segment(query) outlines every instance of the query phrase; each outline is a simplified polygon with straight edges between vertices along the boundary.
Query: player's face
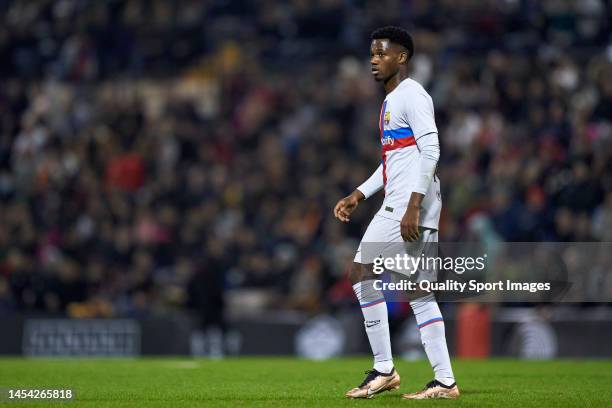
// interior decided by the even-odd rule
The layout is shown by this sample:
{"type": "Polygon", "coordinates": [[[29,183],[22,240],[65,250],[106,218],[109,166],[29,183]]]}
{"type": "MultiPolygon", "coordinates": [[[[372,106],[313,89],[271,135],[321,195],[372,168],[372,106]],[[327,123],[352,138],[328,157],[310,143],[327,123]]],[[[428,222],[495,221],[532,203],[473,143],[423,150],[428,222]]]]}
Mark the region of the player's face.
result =
{"type": "Polygon", "coordinates": [[[371,44],[371,63],[372,73],[376,81],[385,81],[397,73],[402,59],[401,54],[395,46],[387,39],[374,39],[371,44]]]}

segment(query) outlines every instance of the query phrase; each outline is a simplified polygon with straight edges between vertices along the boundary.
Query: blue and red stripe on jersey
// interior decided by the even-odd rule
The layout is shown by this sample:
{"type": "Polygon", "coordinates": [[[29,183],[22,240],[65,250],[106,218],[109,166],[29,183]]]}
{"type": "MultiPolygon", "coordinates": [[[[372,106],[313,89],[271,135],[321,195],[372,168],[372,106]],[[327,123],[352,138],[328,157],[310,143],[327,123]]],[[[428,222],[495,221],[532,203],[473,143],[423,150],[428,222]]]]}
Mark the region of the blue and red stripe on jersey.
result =
{"type": "Polygon", "coordinates": [[[380,139],[382,147],[383,182],[384,186],[386,186],[387,177],[386,176],[386,153],[390,151],[416,145],[416,141],[412,129],[409,127],[394,129],[384,129],[384,119],[387,103],[387,101],[384,101],[381,109],[379,121],[380,139]]]}
{"type": "Polygon", "coordinates": [[[399,149],[405,147],[412,146],[416,145],[416,141],[414,137],[414,134],[411,128],[407,127],[406,128],[402,128],[387,130],[383,130],[383,137],[381,140],[382,148],[383,152],[399,149]]]}
{"type": "Polygon", "coordinates": [[[379,117],[379,127],[381,139],[382,140],[384,128],[384,116],[386,109],[387,103],[386,99],[381,106],[381,111],[379,117]]]}
{"type": "MultiPolygon", "coordinates": [[[[386,108],[387,103],[386,99],[382,105],[379,120],[380,139],[382,144],[384,133],[384,116],[386,108]]],[[[387,179],[386,174],[386,156],[384,148],[383,147],[382,156],[382,162],[383,168],[382,172],[383,178],[383,186],[386,187],[386,183],[387,179]]]]}

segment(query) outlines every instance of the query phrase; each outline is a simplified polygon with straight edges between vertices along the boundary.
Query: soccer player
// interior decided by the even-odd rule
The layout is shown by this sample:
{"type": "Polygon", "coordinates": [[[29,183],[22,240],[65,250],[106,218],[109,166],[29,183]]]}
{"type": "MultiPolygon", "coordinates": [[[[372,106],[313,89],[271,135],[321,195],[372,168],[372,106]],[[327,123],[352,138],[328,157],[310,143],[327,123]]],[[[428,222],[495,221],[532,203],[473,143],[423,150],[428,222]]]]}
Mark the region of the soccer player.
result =
{"type": "MultiPolygon", "coordinates": [[[[408,77],[408,63],[414,52],[412,36],[402,28],[389,26],[375,30],[371,37],[371,69],[375,80],[383,83],[386,94],[380,113],[379,124],[382,149],[382,163],[367,180],[348,196],[340,200],[334,208],[334,215],[345,224],[359,203],[384,188],[385,195],[383,204],[366,229],[351,269],[350,279],[364,315],[364,325],[374,357],[374,365],[360,385],[348,391],[345,396],[352,398],[370,398],[381,392],[399,389],[400,377],[393,365],[386,301],[382,291],[375,289],[374,280],[381,278],[373,273],[374,258],[382,254],[365,250],[368,243],[400,243],[400,248],[405,245],[434,243],[438,242],[438,228],[441,206],[440,184],[435,172],[440,152],[432,99],[420,84],[408,77]]],[[[401,396],[408,399],[445,398],[458,398],[459,392],[452,370],[446,342],[444,322],[433,294],[420,291],[409,294],[424,348],[434,372],[434,379],[421,391],[401,396]]]]}

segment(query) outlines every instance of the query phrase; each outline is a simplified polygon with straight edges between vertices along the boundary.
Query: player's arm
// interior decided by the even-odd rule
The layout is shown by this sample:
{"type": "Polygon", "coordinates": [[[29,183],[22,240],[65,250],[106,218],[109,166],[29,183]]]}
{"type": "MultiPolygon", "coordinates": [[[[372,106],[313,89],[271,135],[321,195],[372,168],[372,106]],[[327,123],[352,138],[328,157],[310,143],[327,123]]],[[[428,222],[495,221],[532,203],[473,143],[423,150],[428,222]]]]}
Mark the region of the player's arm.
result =
{"type": "Polygon", "coordinates": [[[384,185],[383,176],[383,167],[381,163],[378,167],[368,179],[356,189],[361,192],[365,198],[362,199],[366,199],[373,195],[382,189],[384,185]]]}
{"type": "Polygon", "coordinates": [[[338,201],[338,202],[334,208],[334,214],[341,222],[349,222],[350,216],[360,202],[368,198],[383,188],[384,185],[382,171],[382,165],[379,166],[370,177],[348,196],[338,201]]]}
{"type": "Polygon", "coordinates": [[[420,208],[424,197],[434,176],[440,153],[439,141],[437,132],[432,132],[416,139],[417,147],[420,153],[418,177],[414,188],[411,194],[406,212],[402,220],[401,227],[403,238],[408,241],[416,241],[419,237],[419,233],[418,229],[420,218],[420,208]]]}
{"type": "Polygon", "coordinates": [[[401,233],[404,240],[409,241],[415,241],[419,239],[420,208],[425,195],[428,190],[434,176],[436,168],[440,155],[440,149],[438,135],[434,115],[433,104],[430,97],[426,95],[419,95],[419,98],[413,103],[408,111],[408,120],[413,130],[417,147],[419,154],[418,175],[413,188],[406,211],[401,222],[401,233]]]}

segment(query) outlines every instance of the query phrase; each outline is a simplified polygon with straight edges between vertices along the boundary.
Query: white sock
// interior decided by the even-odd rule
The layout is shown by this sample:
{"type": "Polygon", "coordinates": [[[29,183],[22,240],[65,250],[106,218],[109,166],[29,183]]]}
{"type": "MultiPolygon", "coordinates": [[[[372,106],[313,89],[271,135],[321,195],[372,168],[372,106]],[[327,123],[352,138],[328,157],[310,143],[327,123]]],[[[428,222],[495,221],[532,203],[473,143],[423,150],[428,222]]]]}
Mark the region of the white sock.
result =
{"type": "Polygon", "coordinates": [[[374,280],[367,280],[353,285],[354,291],[359,301],[364,318],[364,325],[374,357],[374,369],[382,373],[390,373],[394,366],[393,364],[388,319],[388,314],[386,302],[384,296],[381,291],[374,289],[373,284],[374,280]]]}
{"type": "Polygon", "coordinates": [[[409,303],[413,310],[420,333],[422,343],[430,363],[434,371],[435,379],[447,386],[453,384],[455,381],[451,366],[445,335],[445,329],[444,322],[437,303],[432,293],[409,303]]]}

